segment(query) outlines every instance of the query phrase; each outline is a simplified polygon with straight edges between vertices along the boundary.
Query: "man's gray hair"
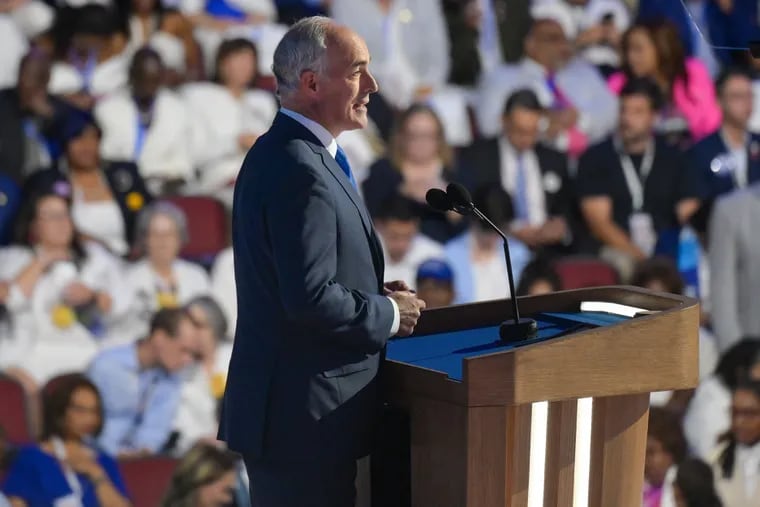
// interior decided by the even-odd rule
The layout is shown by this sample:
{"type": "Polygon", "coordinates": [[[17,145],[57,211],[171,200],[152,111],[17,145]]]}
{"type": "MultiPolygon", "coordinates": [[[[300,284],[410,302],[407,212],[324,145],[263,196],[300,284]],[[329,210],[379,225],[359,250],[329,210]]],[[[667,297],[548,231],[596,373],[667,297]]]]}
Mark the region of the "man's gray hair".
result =
{"type": "Polygon", "coordinates": [[[324,72],[326,41],[329,31],[334,25],[334,21],[327,17],[319,16],[312,17],[304,18],[295,23],[282,38],[274,52],[272,69],[277,81],[277,92],[280,97],[286,97],[297,89],[300,77],[303,72],[308,70],[318,73],[324,72]]]}

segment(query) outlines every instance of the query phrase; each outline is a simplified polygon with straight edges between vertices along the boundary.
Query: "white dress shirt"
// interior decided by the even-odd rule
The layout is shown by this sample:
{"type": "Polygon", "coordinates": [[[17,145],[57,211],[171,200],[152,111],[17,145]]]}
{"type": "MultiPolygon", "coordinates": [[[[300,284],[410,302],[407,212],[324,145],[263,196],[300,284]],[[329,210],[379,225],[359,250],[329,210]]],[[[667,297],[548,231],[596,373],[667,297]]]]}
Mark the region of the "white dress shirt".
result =
{"type": "Polygon", "coordinates": [[[516,203],[517,181],[517,175],[520,162],[519,158],[522,157],[523,172],[525,171],[525,188],[527,195],[528,218],[526,224],[514,224],[519,227],[520,225],[539,226],[545,223],[547,219],[546,213],[545,198],[541,172],[537,157],[533,150],[527,151],[520,154],[502,135],[499,139],[500,165],[501,180],[503,188],[512,196],[513,203],[516,203]]]}
{"type": "MultiPolygon", "coordinates": [[[[310,131],[322,144],[327,150],[330,155],[335,158],[338,149],[338,145],[336,139],[328,130],[318,123],[294,111],[284,108],[279,109],[282,113],[298,122],[310,131]]],[[[392,298],[387,297],[393,306],[394,312],[394,317],[390,332],[390,336],[394,336],[398,332],[400,325],[400,312],[397,304],[392,298]]]]}
{"type": "MultiPolygon", "coordinates": [[[[418,233],[411,242],[409,249],[404,256],[399,262],[394,262],[386,255],[384,278],[386,282],[397,280],[404,280],[414,291],[416,288],[416,281],[417,271],[420,264],[430,259],[444,259],[443,246],[437,242],[429,238],[422,234],[418,233]]],[[[379,235],[384,252],[386,252],[385,246],[382,240],[382,235],[379,235]]]]}

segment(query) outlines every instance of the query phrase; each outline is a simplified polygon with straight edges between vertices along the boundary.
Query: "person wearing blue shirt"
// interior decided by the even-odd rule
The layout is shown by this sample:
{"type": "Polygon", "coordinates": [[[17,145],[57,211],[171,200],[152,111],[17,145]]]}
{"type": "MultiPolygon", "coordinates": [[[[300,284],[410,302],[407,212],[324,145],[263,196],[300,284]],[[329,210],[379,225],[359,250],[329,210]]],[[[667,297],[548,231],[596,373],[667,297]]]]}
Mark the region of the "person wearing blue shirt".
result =
{"type": "Polygon", "coordinates": [[[18,213],[21,202],[21,191],[18,185],[11,177],[0,170],[0,246],[8,245],[12,241],[15,219],[18,213]]]}
{"type": "Polygon", "coordinates": [[[115,460],[91,444],[91,438],[97,435],[102,427],[103,417],[102,400],[95,385],[83,376],[76,376],[67,379],[50,393],[45,401],[45,414],[43,438],[40,444],[24,447],[18,453],[10,468],[2,491],[14,507],[65,507],[129,507],[130,503],[126,489],[115,460]]]}
{"type": "Polygon", "coordinates": [[[99,444],[107,451],[120,457],[153,454],[161,451],[169,440],[179,402],[182,382],[181,372],[194,361],[198,353],[198,331],[194,322],[185,309],[170,308],[159,310],[152,319],[148,337],[135,343],[104,350],[94,359],[87,374],[98,387],[103,396],[105,417],[103,430],[99,438],[99,444]]]}

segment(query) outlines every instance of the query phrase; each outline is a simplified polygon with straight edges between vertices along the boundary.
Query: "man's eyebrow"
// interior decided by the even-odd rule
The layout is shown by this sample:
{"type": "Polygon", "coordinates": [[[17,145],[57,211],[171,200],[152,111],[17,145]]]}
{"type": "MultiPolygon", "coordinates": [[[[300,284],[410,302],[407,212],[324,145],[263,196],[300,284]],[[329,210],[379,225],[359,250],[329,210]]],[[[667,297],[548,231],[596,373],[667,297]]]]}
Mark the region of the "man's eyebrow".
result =
{"type": "Polygon", "coordinates": [[[368,59],[366,60],[360,60],[356,61],[352,64],[352,68],[358,68],[356,67],[366,66],[369,64],[369,60],[368,59]]]}

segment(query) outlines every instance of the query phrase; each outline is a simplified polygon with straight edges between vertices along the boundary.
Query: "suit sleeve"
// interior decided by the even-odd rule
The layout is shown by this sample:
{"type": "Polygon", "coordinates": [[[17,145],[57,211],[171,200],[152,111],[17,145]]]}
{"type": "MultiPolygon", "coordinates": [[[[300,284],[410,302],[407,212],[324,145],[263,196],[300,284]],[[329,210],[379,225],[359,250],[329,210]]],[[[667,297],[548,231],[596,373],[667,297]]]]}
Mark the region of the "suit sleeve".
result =
{"type": "Polygon", "coordinates": [[[737,220],[737,216],[732,216],[731,201],[720,200],[716,205],[709,223],[709,242],[710,290],[712,306],[712,317],[715,333],[721,350],[725,351],[732,345],[741,338],[742,334],[739,324],[739,317],[737,311],[737,266],[736,237],[734,224],[737,220]]]}
{"type": "Polygon", "coordinates": [[[393,304],[384,296],[346,288],[335,281],[338,260],[336,250],[338,234],[335,206],[326,184],[305,164],[301,164],[283,178],[280,191],[274,192],[270,204],[265,209],[265,219],[269,234],[281,301],[289,318],[300,326],[313,328],[317,335],[330,337],[349,346],[370,353],[380,350],[386,342],[394,320],[393,304]]]}

